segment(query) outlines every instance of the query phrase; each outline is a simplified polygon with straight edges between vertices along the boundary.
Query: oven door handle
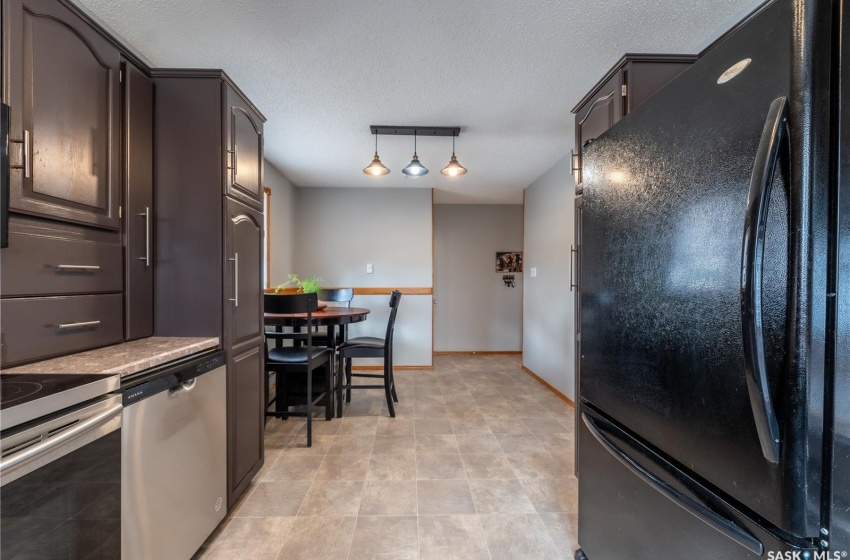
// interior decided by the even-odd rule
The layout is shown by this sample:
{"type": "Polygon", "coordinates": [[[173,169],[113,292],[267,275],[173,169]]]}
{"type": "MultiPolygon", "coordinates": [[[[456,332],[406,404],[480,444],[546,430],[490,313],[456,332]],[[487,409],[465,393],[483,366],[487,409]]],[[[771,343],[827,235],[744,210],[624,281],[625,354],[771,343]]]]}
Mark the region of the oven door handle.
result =
{"type": "Polygon", "coordinates": [[[16,470],[54,450],[77,439],[107,423],[117,417],[121,417],[123,405],[119,403],[110,407],[103,412],[89,418],[53,437],[48,438],[37,444],[26,448],[20,452],[0,460],[0,476],[8,476],[16,470]]]}

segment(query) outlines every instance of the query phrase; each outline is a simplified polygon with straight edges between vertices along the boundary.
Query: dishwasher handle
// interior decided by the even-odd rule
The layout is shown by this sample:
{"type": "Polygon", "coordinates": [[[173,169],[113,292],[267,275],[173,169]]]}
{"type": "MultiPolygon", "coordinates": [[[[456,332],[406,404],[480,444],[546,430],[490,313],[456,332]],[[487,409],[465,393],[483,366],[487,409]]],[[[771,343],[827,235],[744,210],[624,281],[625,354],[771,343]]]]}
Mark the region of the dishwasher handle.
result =
{"type": "Polygon", "coordinates": [[[185,393],[191,392],[195,387],[199,378],[195,377],[190,380],[184,383],[178,385],[168,390],[169,397],[177,397],[185,393]]]}

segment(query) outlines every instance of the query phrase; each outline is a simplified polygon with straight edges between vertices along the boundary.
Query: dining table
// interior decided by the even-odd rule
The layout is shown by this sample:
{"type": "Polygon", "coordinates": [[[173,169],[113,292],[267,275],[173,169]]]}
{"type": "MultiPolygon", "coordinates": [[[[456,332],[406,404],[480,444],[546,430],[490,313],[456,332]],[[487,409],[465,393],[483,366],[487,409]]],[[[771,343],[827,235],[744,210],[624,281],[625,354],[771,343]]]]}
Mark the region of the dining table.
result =
{"type": "MultiPolygon", "coordinates": [[[[342,328],[350,324],[365,321],[371,310],[366,308],[339,306],[329,306],[312,312],[312,321],[314,326],[326,326],[328,331],[328,347],[336,348],[336,327],[342,328]]],[[[286,314],[264,313],[264,322],[267,327],[274,327],[278,332],[283,327],[299,328],[307,325],[307,313],[292,313],[286,314]]]]}

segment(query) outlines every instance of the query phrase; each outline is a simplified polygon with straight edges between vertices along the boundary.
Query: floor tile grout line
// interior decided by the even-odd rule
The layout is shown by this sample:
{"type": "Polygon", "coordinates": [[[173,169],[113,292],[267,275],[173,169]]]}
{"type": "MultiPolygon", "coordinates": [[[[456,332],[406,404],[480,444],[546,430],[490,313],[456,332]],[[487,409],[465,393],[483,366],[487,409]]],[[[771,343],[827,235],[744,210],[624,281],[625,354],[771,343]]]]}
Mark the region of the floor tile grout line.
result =
{"type": "Polygon", "coordinates": [[[356,533],[356,529],[359,518],[359,513],[355,518],[355,524],[353,530],[352,529],[351,539],[349,543],[349,548],[348,553],[346,557],[346,559],[350,559],[352,552],[353,547],[353,543],[356,533]]]}
{"type": "MultiPolygon", "coordinates": [[[[297,517],[294,517],[286,533],[286,535],[282,541],[280,546],[275,556],[275,560],[278,560],[283,551],[290,534],[291,534],[296,523],[297,517]]],[[[285,560],[284,558],[280,560],[285,560]]]]}
{"type": "MultiPolygon", "coordinates": [[[[415,469],[415,465],[414,467],[414,481],[415,499],[416,505],[415,507],[416,511],[417,533],[417,560],[421,560],[421,541],[422,543],[421,535],[420,520],[419,503],[418,480],[416,480],[415,469]]],[[[414,452],[414,466],[416,459],[414,452]]]]}

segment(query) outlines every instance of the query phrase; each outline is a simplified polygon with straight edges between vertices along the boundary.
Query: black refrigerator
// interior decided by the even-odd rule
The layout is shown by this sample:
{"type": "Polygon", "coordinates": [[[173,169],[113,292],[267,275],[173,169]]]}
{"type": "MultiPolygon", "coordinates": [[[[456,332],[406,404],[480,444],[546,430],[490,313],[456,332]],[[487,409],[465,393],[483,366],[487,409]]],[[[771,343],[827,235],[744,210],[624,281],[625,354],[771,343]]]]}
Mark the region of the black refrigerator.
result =
{"type": "Polygon", "coordinates": [[[592,560],[839,559],[850,554],[850,163],[850,66],[848,1],[777,0],[767,3],[681,75],[584,149],[581,275],[581,342],[578,423],[580,557],[592,560]]]}

